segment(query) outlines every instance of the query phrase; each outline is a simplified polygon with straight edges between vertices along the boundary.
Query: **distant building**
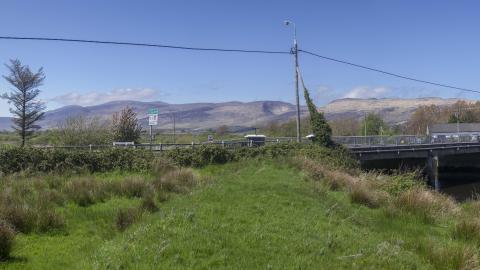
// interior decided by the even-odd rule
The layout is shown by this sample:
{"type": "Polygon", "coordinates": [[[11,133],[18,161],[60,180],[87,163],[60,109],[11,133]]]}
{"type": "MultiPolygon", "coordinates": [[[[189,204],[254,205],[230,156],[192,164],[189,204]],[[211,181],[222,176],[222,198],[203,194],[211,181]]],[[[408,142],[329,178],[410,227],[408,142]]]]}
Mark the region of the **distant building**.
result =
{"type": "Polygon", "coordinates": [[[259,146],[264,145],[266,140],[266,136],[264,135],[260,135],[254,134],[256,135],[250,134],[252,135],[248,135],[244,136],[248,142],[249,146],[259,146]]]}
{"type": "Polygon", "coordinates": [[[480,137],[480,123],[449,123],[447,124],[435,124],[430,127],[427,127],[427,135],[431,136],[433,140],[438,141],[448,141],[454,139],[458,139],[462,141],[478,141],[480,137]]]}

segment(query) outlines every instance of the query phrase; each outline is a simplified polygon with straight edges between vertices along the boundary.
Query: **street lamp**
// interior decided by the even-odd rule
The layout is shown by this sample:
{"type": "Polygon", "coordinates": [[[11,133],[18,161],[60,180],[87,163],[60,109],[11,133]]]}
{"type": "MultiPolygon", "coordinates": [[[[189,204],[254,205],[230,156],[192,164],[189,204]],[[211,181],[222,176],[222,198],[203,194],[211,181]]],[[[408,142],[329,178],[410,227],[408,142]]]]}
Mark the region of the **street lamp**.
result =
{"type": "Polygon", "coordinates": [[[296,25],[295,23],[288,20],[284,21],[285,26],[293,25],[294,31],[294,35],[293,46],[292,51],[291,51],[294,56],[295,66],[295,84],[296,106],[297,113],[296,117],[296,121],[297,141],[298,143],[301,142],[300,125],[300,114],[299,93],[299,84],[298,80],[299,76],[298,71],[298,46],[296,36],[296,25]]]}

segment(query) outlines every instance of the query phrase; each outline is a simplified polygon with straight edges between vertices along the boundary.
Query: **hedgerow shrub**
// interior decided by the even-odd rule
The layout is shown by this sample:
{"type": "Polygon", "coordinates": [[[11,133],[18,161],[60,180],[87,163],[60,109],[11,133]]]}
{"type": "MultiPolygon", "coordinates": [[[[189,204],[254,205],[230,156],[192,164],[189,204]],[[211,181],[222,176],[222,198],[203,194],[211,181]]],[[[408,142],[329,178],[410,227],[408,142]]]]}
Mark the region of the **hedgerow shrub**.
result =
{"type": "Polygon", "coordinates": [[[143,171],[149,170],[154,157],[152,153],[144,150],[124,149],[106,149],[99,151],[52,149],[22,148],[14,147],[16,148],[4,148],[0,149],[0,172],[4,174],[9,174],[23,171],[40,172],[66,172],[64,171],[73,172],[83,171],[94,172],[102,172],[114,170],[143,171]]]}
{"type": "Polygon", "coordinates": [[[209,145],[201,146],[192,149],[190,148],[176,149],[166,152],[166,157],[174,162],[177,166],[188,167],[192,166],[195,167],[199,167],[211,164],[221,164],[235,160],[234,159],[234,153],[230,150],[228,150],[219,146],[209,145]]]}
{"type": "Polygon", "coordinates": [[[342,147],[328,148],[312,144],[281,143],[257,147],[245,147],[237,149],[227,149],[220,146],[210,145],[205,145],[194,148],[177,149],[166,152],[165,157],[170,160],[176,165],[184,167],[199,167],[211,164],[222,164],[228,162],[256,158],[282,158],[300,155],[321,163],[328,166],[338,168],[353,169],[358,167],[357,162],[353,159],[348,151],[342,147]]]}

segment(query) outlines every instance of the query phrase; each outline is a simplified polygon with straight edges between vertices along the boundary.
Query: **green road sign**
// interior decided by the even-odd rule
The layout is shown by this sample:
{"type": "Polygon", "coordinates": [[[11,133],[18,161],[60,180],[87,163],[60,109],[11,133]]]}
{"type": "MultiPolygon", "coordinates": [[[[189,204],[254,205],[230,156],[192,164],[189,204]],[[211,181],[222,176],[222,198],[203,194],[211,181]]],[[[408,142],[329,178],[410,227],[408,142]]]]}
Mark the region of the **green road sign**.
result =
{"type": "Polygon", "coordinates": [[[158,114],[158,108],[149,108],[148,111],[149,116],[151,114],[158,114]]]}

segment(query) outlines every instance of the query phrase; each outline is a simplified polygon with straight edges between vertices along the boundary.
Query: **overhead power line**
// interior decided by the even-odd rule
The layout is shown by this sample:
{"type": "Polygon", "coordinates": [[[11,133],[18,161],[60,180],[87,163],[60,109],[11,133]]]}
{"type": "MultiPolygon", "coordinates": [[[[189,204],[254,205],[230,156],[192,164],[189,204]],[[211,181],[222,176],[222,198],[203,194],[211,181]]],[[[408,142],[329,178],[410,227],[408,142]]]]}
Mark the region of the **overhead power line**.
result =
{"type": "MultiPolygon", "coordinates": [[[[42,41],[60,42],[79,43],[114,45],[136,46],[184,50],[199,51],[226,52],[245,53],[270,54],[292,54],[292,51],[281,51],[259,50],[240,49],[220,48],[192,47],[161,44],[147,43],[122,42],[116,41],[89,40],[83,39],[54,38],[42,37],[29,37],[7,36],[0,36],[0,40],[19,40],[42,41]]],[[[317,54],[306,50],[298,49],[299,52],[303,53],[323,59],[339,63],[348,65],[367,70],[403,79],[426,84],[463,91],[476,93],[480,93],[480,90],[476,90],[429,81],[401,75],[394,73],[362,65],[317,54]]]]}
{"type": "Polygon", "coordinates": [[[416,82],[447,88],[463,91],[478,93],[480,93],[480,91],[476,90],[459,87],[434,82],[415,78],[401,75],[386,71],[357,64],[350,62],[329,57],[321,55],[311,52],[304,50],[299,49],[300,52],[310,55],[315,56],[319,58],[331,61],[348,65],[376,72],[395,77],[416,82]]]}
{"type": "Polygon", "coordinates": [[[179,49],[183,50],[206,51],[228,52],[249,53],[274,54],[292,54],[288,51],[280,51],[258,50],[235,49],[223,48],[213,48],[195,47],[179,46],[162,44],[142,43],[125,42],[111,41],[91,40],[77,39],[57,38],[35,37],[28,37],[6,36],[0,36],[0,39],[7,40],[19,40],[42,41],[69,42],[76,43],[106,44],[111,45],[120,45],[133,46],[152,47],[160,48],[179,49]]]}

